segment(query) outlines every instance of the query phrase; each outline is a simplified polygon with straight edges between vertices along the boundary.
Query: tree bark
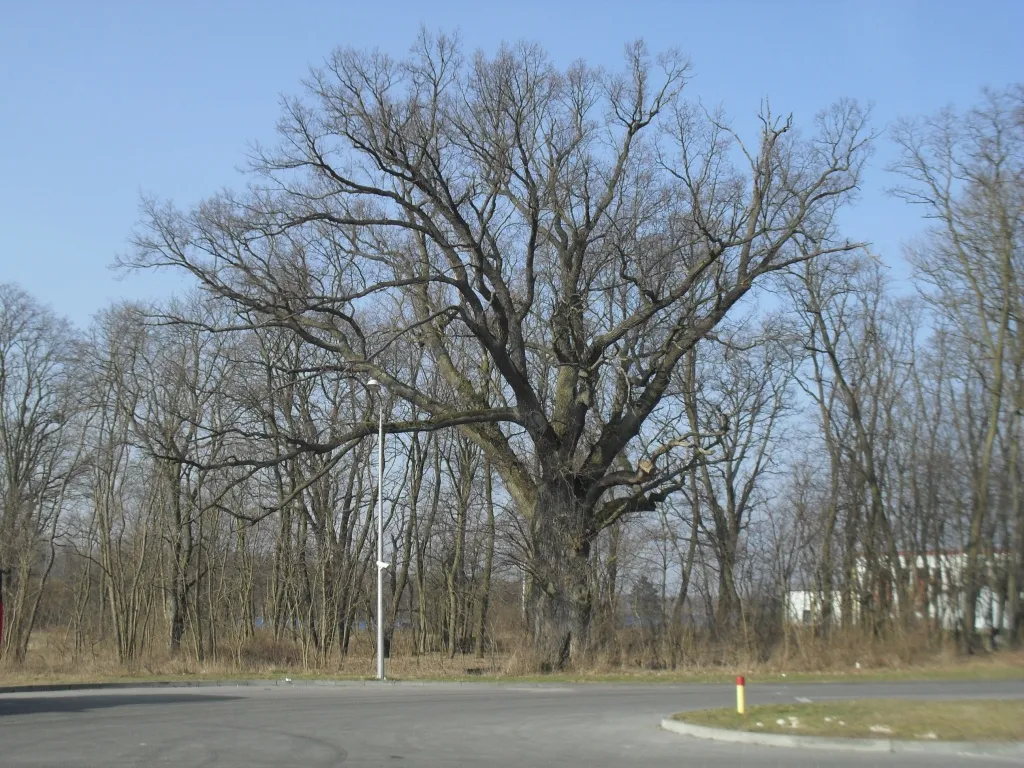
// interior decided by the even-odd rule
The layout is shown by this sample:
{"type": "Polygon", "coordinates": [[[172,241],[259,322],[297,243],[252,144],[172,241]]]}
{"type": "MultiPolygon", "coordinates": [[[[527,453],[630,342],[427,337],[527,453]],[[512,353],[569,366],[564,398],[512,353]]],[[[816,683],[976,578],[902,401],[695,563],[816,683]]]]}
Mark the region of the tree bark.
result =
{"type": "Polygon", "coordinates": [[[587,653],[592,609],[592,599],[589,572],[590,539],[583,506],[566,485],[558,482],[541,486],[538,502],[539,512],[534,516],[531,606],[534,647],[539,657],[539,669],[545,672],[564,670],[571,660],[580,660],[587,653]]]}
{"type": "Polygon", "coordinates": [[[486,526],[484,560],[476,620],[475,640],[476,644],[476,654],[478,658],[483,658],[485,654],[486,642],[486,629],[488,617],[496,532],[491,469],[489,462],[484,461],[485,500],[486,526]]]}

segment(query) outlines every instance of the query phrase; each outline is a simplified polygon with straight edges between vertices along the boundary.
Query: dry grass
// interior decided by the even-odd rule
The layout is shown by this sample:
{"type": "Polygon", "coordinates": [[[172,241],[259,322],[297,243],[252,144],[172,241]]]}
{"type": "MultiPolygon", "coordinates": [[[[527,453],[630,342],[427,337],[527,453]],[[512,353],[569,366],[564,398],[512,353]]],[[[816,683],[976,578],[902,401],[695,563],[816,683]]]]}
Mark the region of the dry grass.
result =
{"type": "Polygon", "coordinates": [[[840,702],[760,706],[750,708],[746,715],[739,715],[732,709],[704,710],[677,714],[675,718],[691,724],[748,731],[836,737],[917,740],[973,741],[1024,741],[1024,700],[933,701],[929,700],[876,700],[866,699],[840,702]]]}
{"type": "MultiPolygon", "coordinates": [[[[893,638],[835,637],[829,645],[811,636],[792,635],[786,647],[763,659],[737,642],[732,647],[692,638],[677,651],[675,668],[667,661],[669,655],[646,643],[644,636],[623,631],[599,653],[592,654],[571,670],[555,675],[538,675],[539,661],[524,642],[509,640],[500,644],[501,649],[478,659],[472,655],[434,653],[415,656],[408,647],[408,638],[396,638],[394,657],[387,662],[388,677],[397,680],[519,680],[565,682],[728,682],[739,673],[757,681],[817,681],[947,679],[1024,679],[1024,652],[1003,652],[967,657],[956,655],[948,645],[927,652],[928,644],[907,635],[893,638]]],[[[37,632],[24,665],[0,664],[0,685],[69,682],[121,681],[125,680],[268,679],[278,678],[369,679],[375,675],[374,642],[370,635],[355,637],[349,654],[343,658],[336,652],[325,662],[304,653],[300,645],[290,642],[276,643],[266,634],[238,647],[224,648],[200,661],[186,654],[176,659],[153,650],[131,665],[119,665],[110,647],[96,646],[75,654],[60,632],[37,632]]]]}

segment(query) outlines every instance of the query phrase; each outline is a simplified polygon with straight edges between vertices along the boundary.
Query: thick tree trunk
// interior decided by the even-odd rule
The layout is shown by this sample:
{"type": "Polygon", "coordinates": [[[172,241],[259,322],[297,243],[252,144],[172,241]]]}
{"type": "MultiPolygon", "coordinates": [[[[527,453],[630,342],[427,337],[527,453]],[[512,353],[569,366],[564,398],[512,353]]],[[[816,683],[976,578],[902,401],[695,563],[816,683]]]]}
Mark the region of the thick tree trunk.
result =
{"type": "MultiPolygon", "coordinates": [[[[841,456],[831,431],[831,411],[823,406],[821,410],[826,429],[825,438],[829,456],[829,487],[828,504],[824,512],[825,522],[821,546],[821,556],[819,560],[819,581],[820,587],[819,601],[821,616],[819,630],[824,637],[828,638],[835,620],[834,614],[835,580],[834,576],[833,545],[839,510],[840,486],[840,475],[842,468],[841,456]]],[[[819,378],[819,399],[824,403],[824,391],[819,378]]],[[[840,615],[840,622],[845,619],[840,615]]]]}
{"type": "MultiPolygon", "coordinates": [[[[275,641],[279,642],[283,639],[286,622],[288,584],[290,579],[291,519],[290,505],[286,505],[281,509],[279,527],[275,544],[271,585],[271,618],[275,641]]],[[[281,500],[285,497],[285,492],[279,483],[278,496],[281,500]]]]}
{"type": "Polygon", "coordinates": [[[573,661],[579,661],[587,650],[592,609],[592,598],[589,571],[590,540],[587,531],[585,511],[570,489],[561,484],[552,484],[541,488],[533,529],[534,560],[533,565],[533,588],[530,595],[533,642],[540,670],[545,672],[565,669],[573,661]]]}
{"type": "MultiPolygon", "coordinates": [[[[190,523],[183,519],[178,488],[172,485],[169,492],[173,494],[172,502],[173,516],[172,523],[174,527],[170,571],[170,594],[171,600],[169,650],[172,656],[179,654],[185,629],[188,606],[187,569],[191,556],[192,537],[190,523]]],[[[172,479],[176,479],[172,473],[172,479]]]]}
{"type": "Polygon", "coordinates": [[[730,636],[738,624],[740,611],[740,603],[735,583],[734,572],[735,568],[737,543],[729,539],[719,553],[719,590],[716,615],[716,629],[720,637],[726,638],[730,636]]]}
{"type": "Polygon", "coordinates": [[[450,557],[445,575],[447,592],[447,603],[446,640],[449,657],[453,658],[458,653],[466,652],[463,646],[463,628],[465,623],[463,594],[465,577],[463,571],[469,498],[468,484],[460,493],[457,505],[454,549],[450,557]]]}
{"type": "Polygon", "coordinates": [[[486,627],[489,607],[491,583],[496,532],[491,471],[490,465],[485,462],[484,469],[486,522],[486,536],[484,558],[484,564],[475,624],[476,655],[479,659],[485,656],[486,635],[486,627]]]}
{"type": "MultiPolygon", "coordinates": [[[[416,544],[414,535],[418,526],[417,515],[419,499],[423,484],[424,468],[423,452],[419,444],[419,435],[413,435],[410,455],[411,469],[410,473],[409,518],[404,527],[402,538],[400,564],[397,560],[397,547],[393,546],[390,573],[393,597],[391,605],[390,619],[386,628],[385,643],[389,650],[395,629],[398,625],[401,601],[410,583],[410,573],[416,544]]],[[[412,605],[410,599],[410,616],[412,611],[412,605]]]]}
{"type": "Polygon", "coordinates": [[[418,652],[422,655],[433,649],[427,601],[427,550],[440,504],[441,483],[437,481],[441,474],[440,451],[435,450],[433,464],[434,487],[427,517],[422,526],[417,532],[416,555],[417,560],[416,577],[416,589],[418,600],[417,620],[419,628],[419,637],[418,652]]]}
{"type": "Polygon", "coordinates": [[[180,652],[181,642],[184,636],[185,624],[186,597],[181,579],[174,577],[171,590],[171,605],[169,651],[172,655],[176,655],[180,652]]]}
{"type": "Polygon", "coordinates": [[[28,558],[24,556],[13,574],[13,601],[7,603],[6,624],[7,640],[7,653],[13,656],[16,663],[20,664],[24,663],[27,652],[29,634],[24,627],[25,622],[23,617],[28,613],[29,592],[31,575],[28,558]]]}

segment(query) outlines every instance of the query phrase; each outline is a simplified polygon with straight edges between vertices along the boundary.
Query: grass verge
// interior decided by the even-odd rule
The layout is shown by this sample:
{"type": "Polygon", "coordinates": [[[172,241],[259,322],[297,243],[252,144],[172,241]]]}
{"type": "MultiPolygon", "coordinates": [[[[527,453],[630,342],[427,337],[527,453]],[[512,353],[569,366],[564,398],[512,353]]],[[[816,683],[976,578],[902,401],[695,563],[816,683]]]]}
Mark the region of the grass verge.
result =
{"type": "MultiPolygon", "coordinates": [[[[731,684],[736,675],[744,675],[753,683],[890,682],[980,680],[1024,680],[1024,652],[1004,652],[974,657],[937,658],[925,664],[864,667],[840,666],[822,669],[792,667],[776,664],[691,664],[672,670],[649,670],[636,667],[602,665],[558,674],[539,675],[531,672],[531,665],[507,656],[482,659],[458,655],[452,659],[444,654],[394,657],[387,664],[388,679],[399,681],[499,682],[540,683],[694,684],[698,683],[731,684]]],[[[111,682],[271,680],[365,680],[374,678],[375,662],[372,655],[353,653],[342,662],[322,667],[271,659],[257,664],[236,663],[231,659],[198,661],[186,659],[148,659],[128,668],[102,656],[75,660],[64,656],[34,654],[22,665],[0,663],[0,686],[111,682]]]]}
{"type": "Polygon", "coordinates": [[[756,732],[781,733],[791,735],[912,740],[966,741],[1024,741],[1024,700],[940,700],[863,699],[837,702],[791,704],[750,707],[746,715],[739,715],[732,709],[698,710],[675,715],[675,719],[696,725],[756,732]]]}
{"type": "MultiPolygon", "coordinates": [[[[225,671],[214,669],[175,673],[73,673],[0,669],[0,687],[18,685],[51,685],[93,683],[232,681],[281,680],[286,677],[295,680],[352,681],[373,680],[373,673],[351,673],[304,671],[284,668],[279,670],[225,671]]],[[[427,682],[459,682],[584,684],[732,684],[736,673],[700,670],[653,673],[575,673],[536,675],[520,675],[499,673],[469,674],[403,671],[388,672],[388,679],[394,682],[408,681],[427,682]]],[[[764,684],[851,682],[880,682],[1024,680],[1024,667],[1002,668],[977,666],[969,668],[924,668],[888,670],[866,670],[853,673],[819,672],[769,673],[747,676],[748,682],[764,684]]]]}

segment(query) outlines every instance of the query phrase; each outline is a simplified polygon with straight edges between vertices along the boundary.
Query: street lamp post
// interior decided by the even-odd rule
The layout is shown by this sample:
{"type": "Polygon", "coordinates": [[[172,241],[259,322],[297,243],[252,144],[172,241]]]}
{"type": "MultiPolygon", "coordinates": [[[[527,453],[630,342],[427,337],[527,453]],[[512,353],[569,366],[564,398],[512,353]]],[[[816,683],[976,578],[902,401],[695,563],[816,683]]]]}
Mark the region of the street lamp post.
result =
{"type": "Polygon", "coordinates": [[[384,654],[383,576],[384,571],[389,565],[383,561],[383,463],[384,457],[383,406],[383,392],[381,384],[376,379],[371,379],[366,383],[369,389],[378,394],[378,479],[377,492],[378,496],[377,537],[377,666],[376,680],[385,681],[384,654]]]}

